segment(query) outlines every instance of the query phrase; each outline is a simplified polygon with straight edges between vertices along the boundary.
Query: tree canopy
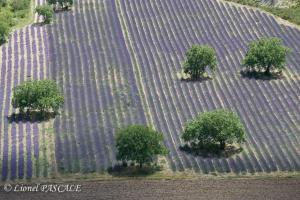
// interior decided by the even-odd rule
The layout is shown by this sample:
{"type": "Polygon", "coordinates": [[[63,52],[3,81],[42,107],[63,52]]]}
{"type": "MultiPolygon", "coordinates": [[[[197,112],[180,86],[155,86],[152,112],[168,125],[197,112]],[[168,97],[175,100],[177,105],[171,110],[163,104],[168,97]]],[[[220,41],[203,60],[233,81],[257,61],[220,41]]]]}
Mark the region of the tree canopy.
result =
{"type": "Polygon", "coordinates": [[[263,38],[256,41],[251,42],[250,45],[243,62],[243,67],[245,67],[249,70],[255,71],[257,70],[259,71],[264,70],[266,75],[270,75],[272,70],[276,70],[281,71],[285,69],[286,61],[286,57],[291,51],[291,50],[283,45],[281,39],[277,38],[263,38]]]}
{"type": "Polygon", "coordinates": [[[73,5],[74,1],[73,3],[73,0],[47,0],[48,4],[53,5],[54,10],[58,4],[62,9],[66,9],[66,10],[73,5]]]}
{"type": "Polygon", "coordinates": [[[37,6],[36,9],[35,9],[39,16],[43,16],[44,22],[45,23],[50,23],[52,21],[54,12],[53,13],[53,8],[52,10],[51,6],[47,5],[40,5],[42,6],[37,6]]]}
{"type": "Polygon", "coordinates": [[[162,143],[163,141],[163,135],[160,133],[148,127],[141,125],[130,125],[130,126],[118,130],[116,138],[117,156],[117,160],[128,161],[132,161],[139,164],[141,168],[143,164],[153,162],[154,157],[158,155],[163,155],[167,154],[167,150],[162,143]]]}
{"type": "Polygon", "coordinates": [[[216,55],[214,49],[210,47],[205,45],[203,46],[197,45],[193,45],[186,53],[186,58],[183,69],[185,73],[190,75],[192,79],[201,78],[204,74],[207,67],[213,72],[215,71],[217,66],[217,62],[216,55]]]}
{"type": "Polygon", "coordinates": [[[239,143],[245,141],[245,131],[244,127],[239,118],[238,115],[233,112],[222,109],[218,110],[200,113],[196,118],[188,122],[184,130],[182,137],[185,142],[202,146],[218,143],[220,144],[220,149],[224,150],[226,144],[239,143]]]}
{"type": "Polygon", "coordinates": [[[19,108],[21,112],[26,108],[32,110],[49,111],[51,108],[55,113],[62,106],[64,102],[64,98],[59,89],[56,83],[52,80],[36,80],[32,81],[27,81],[20,85],[13,88],[13,93],[12,104],[14,108],[19,108]]]}

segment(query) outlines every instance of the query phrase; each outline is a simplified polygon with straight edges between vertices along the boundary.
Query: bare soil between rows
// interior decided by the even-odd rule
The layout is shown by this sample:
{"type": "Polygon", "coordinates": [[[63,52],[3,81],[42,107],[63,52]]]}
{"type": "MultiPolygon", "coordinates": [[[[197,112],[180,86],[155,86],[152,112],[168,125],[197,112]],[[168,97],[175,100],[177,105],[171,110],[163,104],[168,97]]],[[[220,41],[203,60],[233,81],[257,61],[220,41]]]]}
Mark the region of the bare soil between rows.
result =
{"type": "Polygon", "coordinates": [[[126,180],[110,181],[70,182],[70,184],[81,184],[81,192],[52,193],[32,192],[5,192],[2,185],[1,187],[0,194],[0,199],[13,200],[42,200],[54,199],[58,200],[62,199],[66,200],[107,199],[151,199],[205,199],[235,199],[242,200],[247,199],[251,200],[258,199],[287,199],[291,200],[296,199],[300,199],[300,177],[295,178],[283,178],[255,179],[210,179],[188,180],[136,180],[132,179],[126,180]]]}

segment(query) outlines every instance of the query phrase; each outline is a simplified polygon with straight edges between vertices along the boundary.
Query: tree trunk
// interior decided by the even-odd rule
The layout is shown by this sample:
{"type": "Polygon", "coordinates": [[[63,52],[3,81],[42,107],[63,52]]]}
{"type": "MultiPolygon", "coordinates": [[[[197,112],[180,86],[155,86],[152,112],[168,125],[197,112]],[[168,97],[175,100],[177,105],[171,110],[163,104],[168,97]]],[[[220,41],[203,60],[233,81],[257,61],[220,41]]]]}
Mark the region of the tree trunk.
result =
{"type": "Polygon", "coordinates": [[[225,141],[220,141],[220,149],[223,150],[225,149],[226,145],[225,141]]]}
{"type": "Polygon", "coordinates": [[[270,75],[270,72],[271,66],[268,66],[265,72],[266,75],[270,75]]]}
{"type": "Polygon", "coordinates": [[[139,163],[139,167],[142,168],[143,164],[144,163],[139,163]]]}

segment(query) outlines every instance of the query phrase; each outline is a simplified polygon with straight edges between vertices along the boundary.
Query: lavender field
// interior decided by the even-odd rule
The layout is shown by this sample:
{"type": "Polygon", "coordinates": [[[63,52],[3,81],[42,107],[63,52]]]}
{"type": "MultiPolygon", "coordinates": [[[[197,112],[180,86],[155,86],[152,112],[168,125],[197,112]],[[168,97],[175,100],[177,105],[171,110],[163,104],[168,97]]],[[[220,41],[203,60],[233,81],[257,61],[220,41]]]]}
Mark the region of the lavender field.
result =
{"type": "Polygon", "coordinates": [[[146,124],[146,120],[136,81],[132,63],[123,37],[119,20],[116,12],[116,8],[114,4],[108,1],[80,1],[75,7],[72,12],[57,14],[56,19],[56,23],[48,28],[49,39],[51,41],[49,48],[51,59],[50,67],[51,69],[51,77],[59,82],[63,87],[66,101],[64,110],[60,117],[55,120],[54,124],[56,135],[56,157],[59,170],[63,172],[89,172],[102,171],[115,164],[115,150],[114,131],[119,127],[135,123],[146,124]]]}
{"type": "Polygon", "coordinates": [[[45,145],[42,140],[45,139],[45,132],[47,124],[40,125],[36,122],[29,119],[22,119],[17,116],[10,120],[9,118],[15,111],[10,105],[12,91],[12,87],[16,86],[26,80],[32,79],[43,79],[48,76],[48,72],[46,66],[47,55],[46,50],[47,49],[46,32],[42,28],[34,26],[29,26],[21,30],[15,31],[12,35],[8,43],[1,46],[0,53],[1,57],[0,65],[1,69],[0,88],[0,111],[1,115],[0,126],[0,136],[1,140],[0,147],[1,162],[0,164],[2,180],[8,179],[20,179],[46,175],[48,172],[48,168],[44,162],[46,158],[46,153],[41,150],[40,147],[45,145]]]}
{"type": "Polygon", "coordinates": [[[273,17],[254,9],[236,6],[222,1],[208,0],[82,0],[76,1],[72,11],[56,13],[54,23],[44,26],[32,25],[14,32],[7,44],[0,46],[0,163],[2,180],[58,176],[65,173],[78,173],[101,172],[116,164],[114,135],[116,128],[135,123],[152,125],[158,130],[164,133],[166,146],[171,150],[166,159],[171,170],[176,171],[192,170],[201,173],[230,173],[238,174],[264,172],[294,172],[300,169],[300,29],[280,24],[273,17]],[[238,113],[247,129],[247,141],[243,146],[244,151],[229,158],[209,158],[195,157],[180,150],[182,129],[186,122],[201,112],[217,108],[228,108],[238,113]],[[52,78],[58,82],[65,95],[65,105],[59,116],[54,120],[44,122],[22,119],[9,121],[9,117],[14,111],[10,105],[12,87],[30,78],[37,79],[52,78]],[[281,38],[286,45],[294,50],[288,58],[288,64],[284,79],[276,80],[260,80],[243,78],[240,73],[242,59],[246,51],[248,42],[264,36],[273,36],[281,38]],[[177,75],[181,68],[185,52],[193,44],[207,44],[215,48],[218,56],[218,70],[214,79],[202,82],[191,82],[181,81],[177,75]]]}
{"type": "MultiPolygon", "coordinates": [[[[0,176],[1,180],[30,179],[36,177],[47,177],[54,174],[56,169],[54,150],[54,142],[51,133],[53,132],[52,121],[41,123],[35,119],[28,116],[24,119],[17,115],[11,115],[17,111],[11,107],[12,88],[21,83],[27,80],[36,79],[44,79],[49,77],[50,70],[48,61],[49,57],[48,35],[45,27],[40,26],[35,23],[12,33],[8,42],[0,47],[0,117],[0,167],[1,171],[0,176]]],[[[44,3],[44,0],[36,0],[34,4],[38,5],[44,3]]],[[[37,22],[41,19],[36,15],[33,20],[37,22]]]]}
{"type": "Polygon", "coordinates": [[[172,169],[177,170],[191,169],[205,173],[216,172],[252,173],[256,172],[295,171],[300,169],[299,127],[300,117],[299,84],[300,60],[299,51],[300,31],[296,29],[279,25],[273,18],[261,12],[216,1],[206,0],[199,1],[195,0],[182,1],[178,0],[170,1],[166,0],[146,1],[138,0],[134,1],[126,0],[120,2],[122,15],[125,19],[142,73],[142,77],[145,88],[146,98],[149,103],[154,123],[157,129],[165,133],[167,147],[171,150],[169,161],[172,169]],[[242,119],[247,129],[248,137],[242,153],[229,158],[215,158],[211,159],[197,158],[181,152],[178,147],[183,144],[180,137],[184,124],[199,112],[210,110],[217,108],[227,108],[236,111],[242,119]],[[282,80],[265,81],[242,78],[239,73],[248,42],[264,36],[273,36],[282,38],[285,44],[293,49],[294,53],[289,58],[287,76],[282,80]],[[199,82],[181,82],[176,75],[176,71],[180,71],[184,54],[192,44],[207,44],[213,46],[217,51],[219,67],[216,77],[213,81],[199,82]]]}

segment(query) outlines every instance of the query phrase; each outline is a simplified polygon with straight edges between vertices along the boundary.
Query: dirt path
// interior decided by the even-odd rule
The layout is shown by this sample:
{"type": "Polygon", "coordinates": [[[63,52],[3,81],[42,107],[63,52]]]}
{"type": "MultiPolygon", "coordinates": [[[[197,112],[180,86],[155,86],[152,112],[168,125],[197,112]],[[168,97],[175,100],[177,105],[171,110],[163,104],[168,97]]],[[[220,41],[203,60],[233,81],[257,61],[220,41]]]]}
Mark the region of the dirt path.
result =
{"type": "Polygon", "coordinates": [[[181,180],[159,181],[132,180],[120,181],[83,182],[70,183],[73,184],[81,184],[81,192],[50,193],[36,192],[4,192],[3,187],[1,185],[0,199],[11,200],[42,200],[53,199],[57,200],[61,199],[68,200],[104,199],[144,199],[142,200],[153,199],[205,199],[236,199],[240,200],[245,199],[278,199],[282,200],[287,199],[300,199],[300,178],[286,179],[269,179],[265,180],[253,179],[227,179],[217,180],[213,179],[195,180],[181,180]]]}

